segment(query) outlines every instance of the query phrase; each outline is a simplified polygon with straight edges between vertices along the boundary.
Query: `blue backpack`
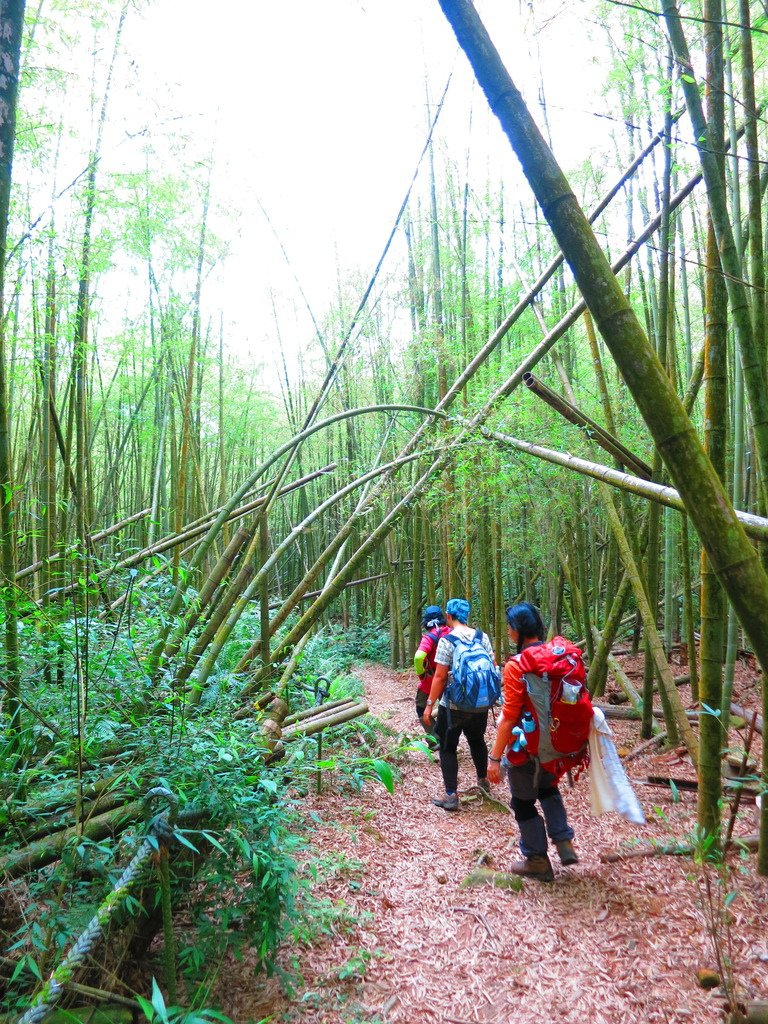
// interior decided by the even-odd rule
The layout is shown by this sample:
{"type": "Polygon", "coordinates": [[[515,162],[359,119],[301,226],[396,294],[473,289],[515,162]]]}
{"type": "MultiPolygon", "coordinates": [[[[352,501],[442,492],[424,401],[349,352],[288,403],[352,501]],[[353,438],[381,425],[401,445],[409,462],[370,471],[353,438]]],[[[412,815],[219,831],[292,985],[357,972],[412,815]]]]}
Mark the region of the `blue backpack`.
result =
{"type": "Polygon", "coordinates": [[[483,633],[478,628],[471,639],[466,640],[454,634],[450,634],[444,637],[454,647],[451,672],[452,680],[445,689],[447,700],[461,710],[484,710],[490,708],[498,702],[501,694],[501,673],[482,643],[483,633]]]}

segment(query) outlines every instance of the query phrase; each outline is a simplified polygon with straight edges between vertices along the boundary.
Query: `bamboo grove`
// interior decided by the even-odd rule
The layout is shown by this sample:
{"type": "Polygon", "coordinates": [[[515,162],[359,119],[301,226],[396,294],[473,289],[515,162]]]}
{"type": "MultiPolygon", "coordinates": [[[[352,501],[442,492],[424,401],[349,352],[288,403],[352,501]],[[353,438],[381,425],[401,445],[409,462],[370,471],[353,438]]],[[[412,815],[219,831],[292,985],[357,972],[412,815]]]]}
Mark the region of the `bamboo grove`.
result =
{"type": "MultiPolygon", "coordinates": [[[[615,118],[610,151],[595,153],[589,166],[561,169],[497,51],[470,2],[439,2],[530,187],[468,172],[469,159],[441,144],[441,109],[451,91],[428,110],[421,156],[377,267],[366,280],[343,280],[333,304],[312,324],[299,365],[288,364],[277,319],[273,331],[281,382],[273,394],[238,352],[224,316],[206,297],[207,277],[226,247],[211,225],[218,198],[213,159],[173,176],[160,161],[130,175],[100,160],[114,78],[126,73],[120,33],[132,10],[109,5],[93,23],[107,58],[80,172],[62,192],[55,133],[31,143],[40,108],[67,105],[55,75],[44,76],[40,54],[65,32],[53,13],[27,11],[19,1],[3,4],[5,62],[21,73],[4,77],[1,180],[0,507],[2,514],[4,799],[24,800],[24,776],[55,749],[81,790],[70,826],[82,825],[87,766],[99,754],[130,746],[137,761],[147,754],[136,737],[178,735],[179,726],[221,714],[250,723],[299,676],[310,640],[327,623],[389,630],[391,664],[406,667],[418,642],[423,604],[465,594],[504,658],[504,607],[521,597],[539,603],[554,628],[584,640],[593,693],[602,694],[618,635],[646,652],[642,693],[635,694],[645,737],[652,736],[654,687],[658,689],[669,744],[683,744],[699,767],[699,824],[716,834],[735,662],[750,653],[768,669],[768,393],[765,294],[765,14],[759,5],[708,0],[682,13],[666,0],[657,15],[600,2],[594,9],[616,68],[605,80],[605,101],[615,118]],[[674,647],[686,649],[697,715],[686,714],[667,659],[674,647]],[[118,324],[106,311],[127,279],[142,281],[141,298],[118,324]],[[123,673],[108,686],[110,663],[123,673]]],[[[758,870],[768,874],[768,814],[763,810],[758,870]]],[[[754,681],[768,715],[766,676],[754,681]]]]}

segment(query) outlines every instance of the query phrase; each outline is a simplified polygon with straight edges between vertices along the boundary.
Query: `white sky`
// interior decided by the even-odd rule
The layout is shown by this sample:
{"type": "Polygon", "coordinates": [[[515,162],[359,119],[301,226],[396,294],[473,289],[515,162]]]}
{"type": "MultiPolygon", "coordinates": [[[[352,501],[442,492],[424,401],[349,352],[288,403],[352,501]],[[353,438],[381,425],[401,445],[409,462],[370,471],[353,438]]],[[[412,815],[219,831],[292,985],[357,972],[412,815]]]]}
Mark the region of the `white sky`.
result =
{"type": "MultiPolygon", "coordinates": [[[[366,281],[381,252],[413,172],[426,135],[425,80],[434,103],[453,70],[453,79],[437,137],[436,165],[449,158],[464,168],[466,147],[471,143],[470,167],[481,187],[486,178],[522,188],[513,155],[474,80],[436,0],[218,0],[216,6],[202,0],[154,0],[142,10],[128,13],[122,48],[123,85],[116,83],[112,117],[133,132],[148,123],[154,132],[172,131],[205,156],[216,139],[215,199],[234,214],[229,224],[215,227],[230,233],[231,251],[222,273],[208,282],[203,300],[214,319],[223,304],[229,343],[269,363],[275,354],[269,291],[276,293],[281,310],[298,305],[298,322],[287,315],[282,332],[290,347],[304,345],[313,333],[294,282],[256,200],[263,203],[319,320],[335,300],[337,275],[356,270],[366,281]]],[[[592,3],[538,0],[531,6],[506,0],[487,0],[477,5],[512,74],[537,114],[538,72],[531,58],[540,46],[556,152],[566,167],[580,163],[607,125],[594,117],[596,83],[600,75],[586,33],[592,3]]],[[[108,162],[114,169],[130,158],[126,145],[116,145],[108,162]]],[[[399,239],[392,259],[398,259],[404,247],[399,239]]]]}

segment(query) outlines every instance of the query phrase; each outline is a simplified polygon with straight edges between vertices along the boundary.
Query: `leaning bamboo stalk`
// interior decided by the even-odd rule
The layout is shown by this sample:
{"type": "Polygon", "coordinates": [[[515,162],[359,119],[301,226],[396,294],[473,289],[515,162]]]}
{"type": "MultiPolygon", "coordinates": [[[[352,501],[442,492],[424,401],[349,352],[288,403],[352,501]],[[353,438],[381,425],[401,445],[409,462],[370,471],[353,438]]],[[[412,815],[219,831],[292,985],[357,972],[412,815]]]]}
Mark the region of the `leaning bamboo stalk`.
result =
{"type": "MultiPolygon", "coordinates": [[[[390,471],[396,466],[422,459],[423,454],[419,452],[380,466],[357,478],[336,492],[310,512],[308,516],[293,528],[261,566],[258,572],[248,581],[232,603],[231,614],[223,621],[215,637],[206,637],[206,648],[212,640],[211,648],[195,673],[194,690],[195,700],[199,700],[201,689],[211,672],[220,652],[242,613],[266,576],[283,554],[308,528],[314,520],[320,517],[329,509],[357,488],[390,471]]],[[[186,679],[195,665],[190,661],[185,666],[181,678],[186,679]]],[[[199,642],[193,654],[199,661],[204,651],[199,642]]],[[[262,672],[259,676],[260,683],[265,678],[262,672]]]]}
{"type": "Polygon", "coordinates": [[[676,727],[679,731],[695,765],[698,759],[698,740],[688,721],[667,660],[656,626],[656,620],[635,560],[616,510],[611,494],[606,484],[599,482],[598,484],[608,522],[616,540],[625,570],[630,578],[636,603],[642,619],[647,643],[663,688],[660,692],[665,706],[667,730],[673,741],[676,727]]]}
{"type": "Polygon", "coordinates": [[[608,667],[616,682],[626,696],[628,701],[635,711],[642,713],[642,698],[621,666],[616,658],[610,653],[607,659],[608,667]]]}
{"type": "MultiPolygon", "coordinates": [[[[606,657],[607,664],[615,680],[626,696],[635,711],[641,712],[642,708],[642,698],[633,685],[631,681],[622,668],[615,657],[609,652],[606,657]]],[[[594,639],[596,644],[602,643],[602,635],[598,629],[593,626],[592,629],[594,639]]]]}
{"type": "Polygon", "coordinates": [[[590,663],[587,681],[587,687],[592,697],[596,699],[603,695],[605,688],[606,674],[609,654],[621,621],[624,609],[631,590],[631,582],[625,572],[622,580],[615,594],[605,622],[602,631],[593,626],[593,632],[596,643],[594,656],[590,663]]]}
{"type": "Polygon", "coordinates": [[[187,621],[187,633],[191,632],[212,599],[216,591],[230,570],[241,549],[249,537],[249,531],[241,526],[234,534],[227,545],[220,558],[201,587],[198,599],[187,621]]]}
{"type": "MultiPolygon", "coordinates": [[[[284,455],[294,449],[297,443],[341,420],[376,412],[392,412],[397,411],[414,412],[428,416],[435,416],[434,410],[410,405],[399,405],[383,404],[343,411],[311,425],[274,450],[271,454],[240,486],[221,509],[216,518],[209,526],[203,541],[190,565],[190,571],[199,568],[232,512],[245,494],[249,492],[263,475],[284,455]]],[[[175,619],[182,607],[187,585],[186,580],[180,580],[167,611],[167,626],[160,632],[147,662],[148,675],[154,675],[160,664],[167,646],[174,647],[178,635],[183,639],[183,624],[173,632],[173,636],[169,639],[175,619]]]]}
{"type": "MultiPolygon", "coordinates": [[[[373,484],[372,480],[365,484],[354,510],[344,529],[337,534],[314,561],[310,567],[270,622],[270,636],[274,636],[295,607],[307,598],[307,591],[328,561],[334,559],[323,586],[319,591],[314,592],[314,596],[319,597],[337,573],[346,545],[354,535],[354,520],[366,507],[373,484]]],[[[235,668],[236,672],[244,671],[261,651],[261,640],[257,639],[242,657],[235,668]]],[[[281,685],[285,684],[295,670],[299,654],[303,645],[303,641],[293,652],[283,673],[281,685]]],[[[390,431],[389,427],[384,435],[372,468],[379,466],[385,450],[390,431]]],[[[252,690],[249,685],[241,694],[241,698],[252,690]]],[[[388,479],[389,473],[383,478],[388,479]]]]}
{"type": "Polygon", "coordinates": [[[647,480],[651,479],[652,470],[649,466],[631,452],[614,436],[599,425],[569,401],[556,393],[531,373],[526,373],[522,379],[526,387],[568,421],[584,429],[586,435],[611,455],[628,470],[634,470],[635,475],[647,480]]]}
{"type": "MultiPolygon", "coordinates": [[[[543,447],[485,427],[480,427],[479,432],[484,436],[522,452],[551,463],[591,477],[617,488],[680,511],[685,511],[685,505],[678,490],[670,486],[660,485],[572,455],[543,447]]],[[[768,542],[768,518],[737,510],[735,514],[747,534],[755,539],[768,542]]]]}

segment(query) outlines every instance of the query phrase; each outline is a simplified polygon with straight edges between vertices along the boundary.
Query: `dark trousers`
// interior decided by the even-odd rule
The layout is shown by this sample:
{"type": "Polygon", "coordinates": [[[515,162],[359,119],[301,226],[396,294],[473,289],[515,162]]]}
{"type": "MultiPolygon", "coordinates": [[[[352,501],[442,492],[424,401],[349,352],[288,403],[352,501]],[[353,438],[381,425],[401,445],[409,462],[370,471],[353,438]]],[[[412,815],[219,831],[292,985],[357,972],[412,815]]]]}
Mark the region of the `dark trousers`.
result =
{"type": "Polygon", "coordinates": [[[416,711],[417,717],[425,732],[431,737],[435,736],[435,729],[434,720],[428,729],[424,723],[423,716],[426,707],[426,703],[429,695],[420,689],[416,693],[416,711]]]}
{"type": "Polygon", "coordinates": [[[489,710],[474,712],[450,710],[440,704],[437,715],[436,732],[439,742],[439,759],[446,792],[453,793],[457,791],[458,773],[458,765],[457,750],[462,733],[466,738],[479,780],[487,776],[488,753],[485,738],[489,710]]]}
{"type": "Polygon", "coordinates": [[[565,807],[554,776],[541,768],[533,759],[522,764],[507,767],[507,776],[511,793],[511,805],[520,831],[521,841],[521,851],[525,857],[547,855],[547,834],[554,843],[573,839],[575,833],[568,823],[565,807]],[[538,800],[544,815],[544,822],[538,813],[536,806],[538,800]]]}

